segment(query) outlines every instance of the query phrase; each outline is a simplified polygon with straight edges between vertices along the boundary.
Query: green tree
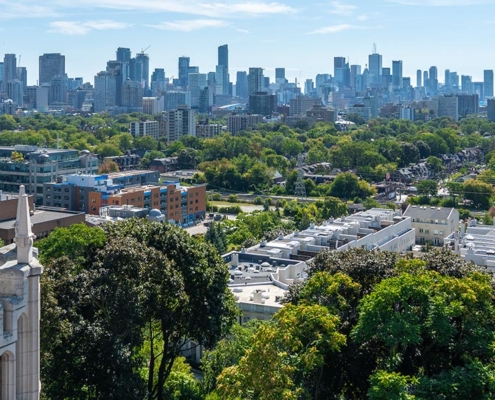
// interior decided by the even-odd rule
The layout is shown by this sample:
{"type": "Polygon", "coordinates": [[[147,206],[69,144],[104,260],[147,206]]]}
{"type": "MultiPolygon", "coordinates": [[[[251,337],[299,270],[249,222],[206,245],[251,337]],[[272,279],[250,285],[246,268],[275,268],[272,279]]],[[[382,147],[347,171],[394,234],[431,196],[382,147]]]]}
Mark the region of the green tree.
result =
{"type": "Polygon", "coordinates": [[[318,397],[318,390],[320,377],[319,370],[324,362],[324,355],[328,352],[337,352],[345,343],[345,337],[336,330],[339,320],[324,307],[317,305],[307,306],[303,305],[297,306],[288,305],[275,315],[273,325],[261,325],[258,329],[252,340],[249,351],[243,356],[237,365],[225,369],[218,378],[218,393],[224,398],[250,398],[263,400],[274,399],[298,399],[314,394],[318,397]]]}
{"type": "Polygon", "coordinates": [[[169,224],[150,223],[145,220],[127,220],[103,226],[105,237],[111,238],[102,247],[92,242],[87,246],[74,247],[76,254],[71,254],[69,245],[54,243],[46,246],[53,256],[63,253],[70,258],[58,258],[48,264],[42,278],[43,297],[47,300],[42,304],[42,353],[43,383],[48,398],[130,398],[164,399],[166,395],[165,387],[175,361],[188,338],[209,348],[227,332],[237,315],[237,306],[227,286],[228,274],[225,264],[214,248],[202,240],[193,238],[181,229],[169,224]],[[146,339],[150,342],[147,358],[140,351],[146,339]],[[148,380],[142,381],[139,365],[148,369],[148,380]]]}
{"type": "Polygon", "coordinates": [[[490,199],[493,194],[493,189],[492,185],[481,181],[473,180],[469,180],[463,183],[463,187],[464,197],[467,199],[472,201],[474,206],[478,208],[487,209],[490,207],[490,199]]]}
{"type": "Polygon", "coordinates": [[[337,175],[330,187],[329,193],[331,196],[346,199],[351,199],[355,197],[364,198],[370,195],[374,192],[368,183],[364,181],[360,181],[358,177],[354,174],[349,172],[345,172],[337,175]]]}

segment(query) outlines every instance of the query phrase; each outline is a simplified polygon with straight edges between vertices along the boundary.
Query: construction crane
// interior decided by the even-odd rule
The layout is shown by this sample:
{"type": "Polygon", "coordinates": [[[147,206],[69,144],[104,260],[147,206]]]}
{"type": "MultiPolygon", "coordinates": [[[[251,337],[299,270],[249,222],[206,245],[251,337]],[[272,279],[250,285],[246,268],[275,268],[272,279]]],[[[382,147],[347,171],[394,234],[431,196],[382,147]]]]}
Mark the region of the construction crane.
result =
{"type": "Polygon", "coordinates": [[[145,48],[141,50],[141,53],[143,53],[151,47],[151,45],[150,45],[145,48]]]}

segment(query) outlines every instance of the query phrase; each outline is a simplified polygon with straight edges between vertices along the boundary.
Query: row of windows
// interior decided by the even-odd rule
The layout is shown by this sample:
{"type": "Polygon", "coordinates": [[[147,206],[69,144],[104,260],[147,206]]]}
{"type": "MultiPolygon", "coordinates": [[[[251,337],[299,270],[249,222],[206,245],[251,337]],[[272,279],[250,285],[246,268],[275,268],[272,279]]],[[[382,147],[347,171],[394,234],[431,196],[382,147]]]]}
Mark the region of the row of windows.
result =
{"type": "MultiPolygon", "coordinates": [[[[442,230],[433,230],[433,234],[436,235],[444,235],[444,231],[442,230]]],[[[428,234],[430,233],[430,230],[428,229],[419,228],[419,233],[423,233],[428,234]]]]}

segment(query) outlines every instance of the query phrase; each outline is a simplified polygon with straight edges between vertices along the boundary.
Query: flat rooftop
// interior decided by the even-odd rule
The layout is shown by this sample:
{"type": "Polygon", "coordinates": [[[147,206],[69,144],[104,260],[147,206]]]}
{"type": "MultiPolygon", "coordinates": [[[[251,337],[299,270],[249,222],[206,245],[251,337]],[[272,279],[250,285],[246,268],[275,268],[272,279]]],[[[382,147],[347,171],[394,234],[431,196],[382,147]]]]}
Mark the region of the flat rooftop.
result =
{"type": "Polygon", "coordinates": [[[270,283],[262,284],[239,286],[230,286],[229,288],[235,297],[238,304],[240,303],[274,307],[279,308],[283,306],[280,301],[284,296],[287,291],[270,283]],[[254,293],[259,290],[262,294],[262,303],[256,303],[254,300],[254,293]]]}

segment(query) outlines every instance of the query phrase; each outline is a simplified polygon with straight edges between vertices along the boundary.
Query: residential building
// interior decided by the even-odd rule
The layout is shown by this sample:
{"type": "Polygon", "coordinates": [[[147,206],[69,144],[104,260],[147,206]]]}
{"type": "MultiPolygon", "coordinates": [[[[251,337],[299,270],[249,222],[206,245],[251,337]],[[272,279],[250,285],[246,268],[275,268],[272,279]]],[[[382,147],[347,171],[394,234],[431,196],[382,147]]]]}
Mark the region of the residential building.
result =
{"type": "Polygon", "coordinates": [[[494,74],[493,70],[484,70],[484,94],[485,98],[493,97],[494,95],[494,74]]]}
{"type": "Polygon", "coordinates": [[[439,207],[423,206],[409,205],[403,215],[412,219],[412,226],[415,230],[415,239],[417,244],[425,244],[429,243],[436,246],[444,246],[444,238],[450,235],[459,228],[459,212],[454,208],[439,207]]]}
{"type": "Polygon", "coordinates": [[[97,74],[94,79],[94,112],[103,112],[111,109],[117,106],[117,85],[116,76],[106,71],[102,71],[97,74]]]}
{"type": "Polygon", "coordinates": [[[289,116],[301,115],[305,115],[307,111],[311,109],[314,105],[321,105],[321,101],[318,99],[312,98],[305,96],[298,96],[295,98],[290,100],[289,116]]]}
{"type": "Polygon", "coordinates": [[[188,85],[188,78],[190,63],[190,59],[189,57],[181,56],[183,57],[179,57],[178,66],[178,74],[179,86],[186,88],[188,85]]]}
{"type": "Polygon", "coordinates": [[[129,79],[123,83],[122,88],[121,106],[129,113],[136,112],[143,113],[143,96],[145,88],[143,88],[143,82],[133,81],[129,79]]]}
{"type": "Polygon", "coordinates": [[[142,101],[143,109],[143,113],[149,115],[154,115],[158,114],[164,110],[164,97],[143,97],[142,101]]]}
{"type": "Polygon", "coordinates": [[[487,99],[487,117],[489,121],[494,122],[495,122],[495,98],[489,98],[491,99],[487,99]]]}
{"type": "Polygon", "coordinates": [[[349,107],[347,111],[349,115],[350,114],[356,114],[362,117],[366,121],[370,120],[372,117],[371,107],[368,107],[363,104],[356,104],[356,105],[349,107]]]}
{"type": "Polygon", "coordinates": [[[438,97],[438,117],[450,117],[457,121],[458,121],[459,117],[458,97],[454,95],[446,95],[438,97]]]}
{"type": "Polygon", "coordinates": [[[477,265],[486,267],[491,272],[495,272],[495,226],[491,225],[478,225],[475,219],[468,219],[467,222],[461,222],[460,226],[460,230],[456,230],[444,239],[444,243],[457,255],[469,262],[473,262],[477,265]]]}
{"type": "Polygon", "coordinates": [[[137,121],[130,123],[130,134],[134,137],[152,136],[155,140],[159,140],[160,136],[159,121],[137,121]]]}
{"type": "Polygon", "coordinates": [[[269,319],[281,306],[281,300],[291,284],[302,282],[307,278],[307,265],[322,250],[344,251],[350,248],[364,248],[370,250],[392,251],[398,253],[403,253],[411,249],[414,244],[414,229],[411,225],[411,217],[401,216],[401,212],[388,209],[373,209],[340,218],[331,218],[319,226],[311,224],[309,228],[301,232],[297,231],[287,235],[282,234],[272,241],[262,241],[259,245],[225,254],[223,258],[229,266],[230,278],[229,287],[233,293],[242,313],[239,323],[245,323],[251,319],[269,319]]]}
{"type": "Polygon", "coordinates": [[[479,94],[457,94],[458,102],[458,114],[459,118],[464,118],[472,114],[478,114],[479,110],[479,94]]]}
{"type": "Polygon", "coordinates": [[[264,115],[253,115],[227,115],[227,131],[235,135],[238,131],[250,129],[255,127],[256,125],[264,122],[264,115]]]}
{"type": "Polygon", "coordinates": [[[248,97],[248,77],[246,71],[238,71],[236,77],[237,77],[236,82],[236,96],[241,98],[243,99],[247,99],[248,97]]]}
{"type": "Polygon", "coordinates": [[[222,125],[218,124],[200,124],[196,125],[196,137],[204,139],[207,138],[211,138],[219,135],[222,131],[222,125]]]}
{"type": "Polygon", "coordinates": [[[247,77],[248,79],[248,95],[251,95],[257,93],[255,92],[260,92],[264,91],[263,76],[263,69],[261,68],[249,68],[249,73],[247,77]]]}
{"type": "Polygon", "coordinates": [[[402,60],[397,60],[399,61],[392,61],[392,85],[393,89],[401,89],[403,84],[402,80],[403,78],[403,71],[402,60]]]}
{"type": "Polygon", "coordinates": [[[176,110],[171,110],[166,113],[167,117],[167,125],[166,134],[168,143],[171,143],[177,140],[182,136],[187,135],[196,136],[196,112],[189,107],[185,105],[179,105],[176,110]]]}

